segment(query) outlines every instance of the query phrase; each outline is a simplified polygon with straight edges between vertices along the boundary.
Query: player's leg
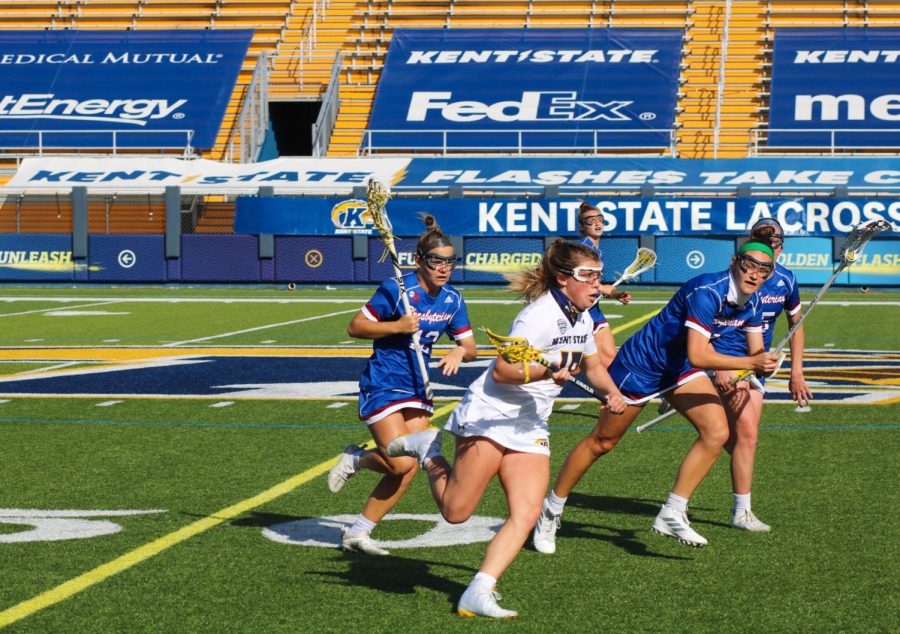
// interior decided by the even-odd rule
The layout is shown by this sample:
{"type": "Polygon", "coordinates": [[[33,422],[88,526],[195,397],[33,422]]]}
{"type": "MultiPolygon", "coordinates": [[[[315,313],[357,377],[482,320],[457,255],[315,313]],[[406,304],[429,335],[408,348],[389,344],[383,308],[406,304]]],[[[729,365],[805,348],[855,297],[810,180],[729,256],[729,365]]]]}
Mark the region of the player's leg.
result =
{"type": "Polygon", "coordinates": [[[521,550],[540,513],[542,498],[549,481],[549,455],[504,450],[498,474],[507,498],[509,509],[509,516],[487,547],[486,555],[478,572],[460,599],[458,613],[465,615],[479,615],[497,618],[511,618],[517,615],[514,611],[503,609],[496,603],[499,598],[494,585],[521,550]]]}
{"type": "Polygon", "coordinates": [[[674,538],[688,545],[700,547],[707,545],[707,540],[693,530],[687,518],[687,507],[689,499],[705,476],[709,473],[728,437],[728,425],[725,411],[712,383],[705,374],[697,374],[692,380],[675,388],[667,398],[676,409],[692,423],[698,433],[698,437],[691,446],[679,466],[675,484],[653,525],[655,531],[674,538]]]}
{"type": "Polygon", "coordinates": [[[745,382],[740,382],[738,388],[721,395],[728,414],[730,435],[725,447],[731,454],[731,471],[734,503],[732,517],[732,526],[753,532],[768,532],[770,527],[758,519],[752,511],[751,494],[759,427],[762,412],[763,396],[762,392],[752,388],[745,382]]]}
{"type": "Polygon", "coordinates": [[[401,409],[368,426],[377,446],[375,451],[365,453],[359,460],[359,466],[380,472],[384,474],[369,496],[362,511],[354,523],[345,534],[341,545],[346,549],[355,550],[372,554],[388,554],[384,550],[374,545],[369,536],[377,525],[396,505],[407,489],[418,468],[415,459],[407,457],[388,457],[384,448],[393,440],[399,436],[420,431],[427,427],[429,420],[429,415],[426,411],[418,409],[401,409]]]}
{"type": "Polygon", "coordinates": [[[550,492],[544,502],[538,521],[534,526],[533,543],[537,551],[546,554],[553,554],[557,548],[555,538],[560,525],[560,520],[568,495],[595,461],[615,447],[629,426],[641,411],[640,406],[628,406],[623,414],[615,415],[605,410],[601,411],[596,424],[588,436],[582,439],[570,452],[550,492]]]}

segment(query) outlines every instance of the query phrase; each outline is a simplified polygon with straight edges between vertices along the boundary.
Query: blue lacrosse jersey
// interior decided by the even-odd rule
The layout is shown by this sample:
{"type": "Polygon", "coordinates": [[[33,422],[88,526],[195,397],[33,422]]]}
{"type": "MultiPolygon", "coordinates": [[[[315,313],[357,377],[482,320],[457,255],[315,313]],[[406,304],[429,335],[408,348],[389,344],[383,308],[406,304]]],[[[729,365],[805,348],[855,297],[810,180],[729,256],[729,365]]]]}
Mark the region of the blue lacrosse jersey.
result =
{"type": "MultiPolygon", "coordinates": [[[[411,272],[403,277],[407,297],[412,311],[419,317],[420,345],[427,365],[434,344],[445,332],[458,341],[473,335],[466,307],[462,295],[448,284],[442,287],[437,295],[433,297],[419,284],[416,272],[411,272]]],[[[359,382],[360,390],[366,392],[389,390],[398,392],[398,398],[403,398],[401,392],[421,395],[424,399],[424,385],[419,369],[411,336],[403,334],[378,338],[373,341],[373,353],[359,382]]],[[[371,298],[361,310],[366,317],[374,321],[396,321],[404,312],[398,281],[392,277],[382,283],[371,298]]]]}
{"type": "Polygon", "coordinates": [[[663,309],[622,345],[609,370],[624,396],[635,399],[664,390],[677,384],[687,375],[698,371],[691,366],[687,356],[687,329],[696,330],[714,341],[733,332],[740,334],[762,330],[762,304],[757,294],[752,295],[744,305],[734,305],[727,301],[731,281],[729,271],[697,276],[684,284],[663,309]]]}
{"type": "MultiPolygon", "coordinates": [[[[757,294],[762,304],[762,325],[765,349],[770,350],[773,340],[774,325],[783,311],[792,316],[801,311],[800,293],[795,274],[784,266],[777,263],[773,274],[760,288],[757,294]]],[[[714,340],[713,345],[718,352],[735,356],[744,356],[748,354],[746,339],[739,333],[729,332],[714,340]]]]}
{"type": "MultiPolygon", "coordinates": [[[[592,332],[595,333],[601,329],[608,326],[608,322],[599,304],[595,304],[589,309],[588,314],[593,324],[592,332]]],[[[601,250],[596,246],[590,238],[585,237],[578,242],[591,248],[598,255],[600,268],[603,268],[603,255],[601,250]]]]}

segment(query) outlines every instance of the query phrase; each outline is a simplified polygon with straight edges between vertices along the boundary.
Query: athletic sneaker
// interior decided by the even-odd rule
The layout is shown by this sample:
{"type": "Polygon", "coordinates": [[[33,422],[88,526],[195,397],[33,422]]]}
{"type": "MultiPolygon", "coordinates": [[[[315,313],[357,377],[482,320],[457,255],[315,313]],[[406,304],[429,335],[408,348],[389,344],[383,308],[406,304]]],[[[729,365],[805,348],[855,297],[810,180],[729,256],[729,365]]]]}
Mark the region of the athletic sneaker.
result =
{"type": "Polygon", "coordinates": [[[519,616],[516,611],[508,610],[500,607],[497,602],[502,598],[496,590],[478,585],[470,585],[460,598],[457,608],[457,612],[460,616],[469,617],[482,616],[501,619],[511,619],[519,616]]]}
{"type": "Polygon", "coordinates": [[[362,451],[361,448],[355,445],[346,445],[336,462],[332,467],[329,472],[327,481],[329,490],[333,493],[337,493],[341,490],[348,480],[356,474],[357,469],[354,465],[354,456],[362,451]]]}
{"type": "Polygon", "coordinates": [[[542,509],[539,519],[533,531],[533,543],[534,547],[538,552],[546,554],[554,554],[556,550],[555,536],[560,526],[560,516],[552,514],[545,505],[542,509]]]}
{"type": "Polygon", "coordinates": [[[685,513],[664,505],[656,517],[652,527],[654,531],[662,535],[674,538],[680,542],[693,547],[703,547],[708,544],[707,540],[690,527],[690,523],[685,513]]]}
{"type": "Polygon", "coordinates": [[[341,542],[341,549],[350,552],[357,552],[369,555],[378,556],[386,556],[390,554],[388,550],[378,547],[368,534],[364,534],[359,536],[351,536],[349,530],[345,528],[341,542]]]}
{"type": "Polygon", "coordinates": [[[732,527],[752,532],[769,532],[772,528],[760,520],[755,515],[750,509],[745,509],[734,515],[731,523],[732,527]]]}
{"type": "Polygon", "coordinates": [[[422,467],[428,456],[440,453],[441,437],[440,430],[432,426],[422,431],[398,437],[389,443],[387,447],[387,454],[392,457],[405,456],[416,457],[422,467]]]}

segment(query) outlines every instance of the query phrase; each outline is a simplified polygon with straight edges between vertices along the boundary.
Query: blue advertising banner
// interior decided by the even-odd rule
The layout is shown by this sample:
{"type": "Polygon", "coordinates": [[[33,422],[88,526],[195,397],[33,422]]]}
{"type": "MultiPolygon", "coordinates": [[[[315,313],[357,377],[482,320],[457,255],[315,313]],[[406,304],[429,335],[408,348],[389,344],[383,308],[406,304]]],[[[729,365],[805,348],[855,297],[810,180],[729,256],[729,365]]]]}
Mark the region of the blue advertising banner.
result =
{"type": "Polygon", "coordinates": [[[896,88],[900,82],[900,28],[843,28],[839,29],[780,29],[775,32],[768,145],[778,146],[841,147],[895,147],[900,145],[900,97],[896,88]]]}
{"type": "Polygon", "coordinates": [[[872,240],[866,247],[859,261],[855,262],[848,270],[848,283],[864,285],[900,285],[900,240],[872,240]]]}
{"type": "Polygon", "coordinates": [[[352,260],[350,240],[345,238],[278,237],[275,241],[275,280],[282,282],[323,282],[346,283],[355,281],[353,268],[350,264],[352,260]]]}
{"type": "Polygon", "coordinates": [[[212,148],[252,35],[252,30],[198,30],[128,31],[44,30],[40,31],[0,31],[0,143],[2,147],[157,147],[193,147],[203,149],[212,148]]]}
{"type": "Polygon", "coordinates": [[[0,280],[30,280],[69,281],[74,280],[74,271],[87,268],[87,264],[82,261],[75,262],[72,257],[72,236],[63,234],[3,234],[0,243],[0,280]]]}
{"type": "Polygon", "coordinates": [[[163,282],[167,281],[165,252],[163,235],[88,235],[88,279],[92,281],[122,281],[163,282]]]}
{"type": "Polygon", "coordinates": [[[395,31],[378,86],[370,119],[367,145],[382,148],[558,148],[568,150],[598,147],[670,147],[675,110],[683,32],[676,29],[415,29],[395,31]]]}
{"type": "MultiPolygon", "coordinates": [[[[711,235],[744,234],[760,217],[778,218],[788,235],[844,235],[862,221],[883,218],[893,223],[896,230],[900,230],[900,199],[834,198],[612,198],[587,198],[604,214],[606,230],[619,236],[664,235],[711,235]]],[[[388,203],[388,211],[396,235],[417,235],[424,230],[420,216],[423,211],[435,215],[445,234],[461,236],[519,236],[574,235],[578,233],[577,211],[581,201],[576,199],[435,198],[431,199],[395,198],[388,203]]],[[[375,229],[364,200],[348,198],[240,197],[237,202],[235,229],[238,233],[329,235],[375,235],[375,229]]]]}

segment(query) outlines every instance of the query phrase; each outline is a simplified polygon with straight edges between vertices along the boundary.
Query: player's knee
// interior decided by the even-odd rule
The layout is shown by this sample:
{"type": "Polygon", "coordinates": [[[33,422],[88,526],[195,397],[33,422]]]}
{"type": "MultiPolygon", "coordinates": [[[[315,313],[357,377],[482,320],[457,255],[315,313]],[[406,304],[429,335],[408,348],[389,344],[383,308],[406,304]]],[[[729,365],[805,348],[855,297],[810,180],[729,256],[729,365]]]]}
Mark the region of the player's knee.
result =
{"type": "Polygon", "coordinates": [[[710,447],[720,450],[725,446],[728,441],[730,432],[727,425],[724,421],[720,423],[706,425],[699,430],[700,438],[701,442],[710,447]]]}
{"type": "Polygon", "coordinates": [[[406,481],[410,481],[417,471],[418,466],[416,460],[410,457],[398,457],[386,461],[386,465],[388,471],[387,475],[401,478],[406,481]]]}
{"type": "Polygon", "coordinates": [[[442,517],[450,524],[460,524],[468,520],[472,515],[474,508],[470,508],[468,504],[464,506],[451,506],[441,509],[442,517]]]}
{"type": "Polygon", "coordinates": [[[587,439],[587,447],[593,455],[595,459],[613,450],[619,442],[620,437],[600,436],[592,436],[587,439]]]}

